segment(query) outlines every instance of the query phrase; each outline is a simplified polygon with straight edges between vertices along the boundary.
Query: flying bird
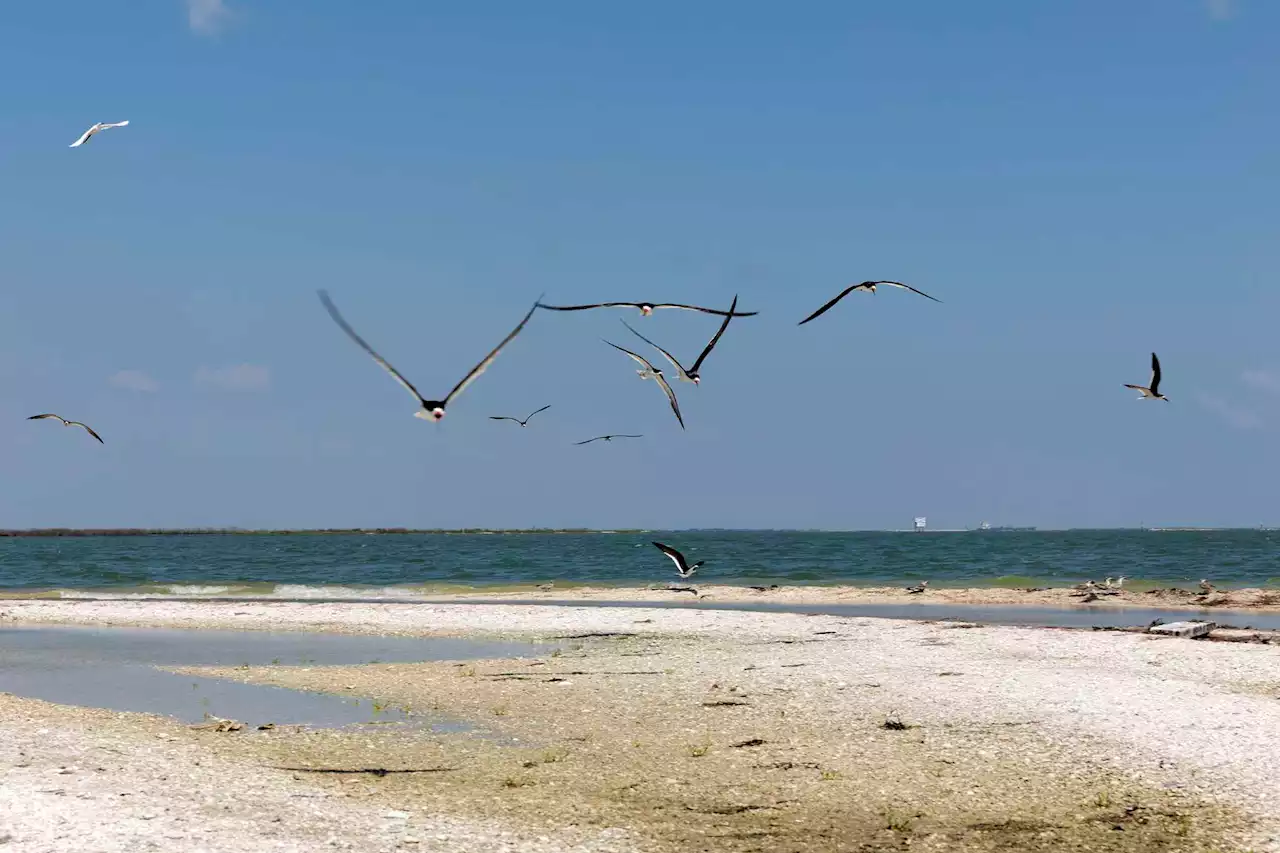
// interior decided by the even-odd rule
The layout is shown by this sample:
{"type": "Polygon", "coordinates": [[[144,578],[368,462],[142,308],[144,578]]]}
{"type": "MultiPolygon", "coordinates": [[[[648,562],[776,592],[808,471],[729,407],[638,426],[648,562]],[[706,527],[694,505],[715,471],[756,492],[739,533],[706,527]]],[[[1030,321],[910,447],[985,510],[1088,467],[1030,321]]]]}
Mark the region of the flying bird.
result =
{"type": "Polygon", "coordinates": [[[652,544],[674,561],[679,576],[683,579],[687,579],[695,573],[697,569],[705,564],[705,561],[699,561],[691,565],[687,561],[683,554],[673,547],[654,541],[652,544]]]}
{"type": "Polygon", "coordinates": [[[678,421],[683,429],[685,428],[676,397],[661,370],[656,368],[643,357],[631,351],[604,340],[604,342],[628,355],[642,365],[643,369],[636,372],[643,379],[654,379],[663,390],[678,421]]]}
{"type": "Polygon", "coordinates": [[[644,435],[621,434],[610,434],[595,437],[587,440],[573,443],[575,446],[588,444],[597,441],[604,441],[608,442],[615,438],[640,438],[644,435]]]}
{"type": "Polygon", "coordinates": [[[398,382],[414,396],[421,406],[421,410],[414,413],[415,417],[437,422],[445,416],[447,405],[492,364],[504,347],[520,333],[538,307],[536,302],[515,328],[480,362],[458,382],[443,400],[427,400],[391,365],[379,355],[348,325],[330,299],[326,291],[320,290],[318,294],[322,303],[332,318],[346,334],[363,349],[398,382]]]}
{"type": "Polygon", "coordinates": [[[109,123],[100,122],[93,125],[87,130],[74,142],[69,147],[79,147],[89,140],[92,136],[104,130],[121,127],[129,125],[129,120],[119,122],[109,123]]]}
{"type": "Polygon", "coordinates": [[[797,325],[803,325],[823,314],[854,290],[864,290],[874,294],[878,285],[886,285],[905,289],[937,302],[941,301],[911,286],[901,282],[885,280],[867,281],[849,286],[797,325]]]}
{"type": "Polygon", "coordinates": [[[90,427],[86,424],[76,421],[69,421],[56,414],[50,413],[46,413],[28,417],[27,419],[33,420],[53,418],[58,420],[65,426],[75,426],[83,428],[86,432],[101,443],[104,443],[101,437],[90,427]]]}
{"type": "Polygon", "coordinates": [[[508,416],[490,416],[490,419],[497,420],[510,420],[517,423],[522,427],[526,426],[528,421],[535,415],[551,407],[547,405],[531,413],[524,420],[508,416]]]}
{"type": "Polygon", "coordinates": [[[1152,375],[1149,387],[1145,387],[1131,384],[1125,384],[1124,387],[1139,391],[1142,395],[1137,399],[1142,399],[1153,398],[1168,401],[1168,398],[1157,391],[1161,380],[1161,369],[1159,361],[1154,351],[1152,354],[1152,375]]]}
{"type": "Polygon", "coordinates": [[[720,327],[691,367],[687,369],[683,367],[673,355],[622,321],[630,331],[660,352],[674,366],[679,381],[691,382],[697,386],[700,382],[699,369],[702,363],[716,345],[733,317],[742,315],[735,314],[737,299],[736,294],[733,302],[720,327]]]}
{"type": "MultiPolygon", "coordinates": [[[[608,302],[604,303],[570,306],[554,306],[540,303],[539,307],[549,310],[562,311],[576,311],[610,307],[628,307],[640,309],[642,316],[650,316],[654,310],[664,308],[672,308],[697,311],[710,314],[725,316],[726,312],[720,310],[684,304],[665,303],[629,302],[608,302]]],[[[759,312],[738,312],[731,315],[741,317],[755,315],[759,312]]]]}
{"type": "Polygon", "coordinates": [[[904,590],[909,594],[920,594],[925,592],[928,586],[928,581],[923,579],[918,586],[908,587],[904,590]]]}

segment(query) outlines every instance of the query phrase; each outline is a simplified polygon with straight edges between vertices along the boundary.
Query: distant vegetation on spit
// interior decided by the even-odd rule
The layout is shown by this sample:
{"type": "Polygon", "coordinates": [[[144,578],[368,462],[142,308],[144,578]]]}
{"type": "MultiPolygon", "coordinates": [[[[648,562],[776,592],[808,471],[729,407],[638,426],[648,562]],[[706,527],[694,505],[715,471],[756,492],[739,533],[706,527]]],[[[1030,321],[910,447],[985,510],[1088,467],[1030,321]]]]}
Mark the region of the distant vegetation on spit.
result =
{"type": "Polygon", "coordinates": [[[563,528],[498,529],[476,528],[452,529],[416,529],[392,527],[383,528],[250,530],[238,528],[190,528],[182,529],[112,528],[50,528],[19,530],[0,530],[0,537],[60,537],[113,536],[180,536],[203,535],[298,535],[409,534],[473,535],[478,534],[593,534],[640,533],[645,531],[637,529],[597,530],[583,528],[563,528]]]}

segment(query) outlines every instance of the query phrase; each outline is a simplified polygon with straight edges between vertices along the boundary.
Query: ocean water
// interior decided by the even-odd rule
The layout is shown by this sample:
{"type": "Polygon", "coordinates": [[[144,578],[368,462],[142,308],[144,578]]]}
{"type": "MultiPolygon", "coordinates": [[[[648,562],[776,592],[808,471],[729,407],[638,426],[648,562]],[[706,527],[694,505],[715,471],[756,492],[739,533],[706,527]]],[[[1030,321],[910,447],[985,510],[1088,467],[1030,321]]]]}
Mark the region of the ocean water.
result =
{"type": "Polygon", "coordinates": [[[463,534],[238,535],[0,538],[0,590],[7,594],[268,596],[286,598],[366,596],[412,596],[469,589],[518,588],[554,581],[558,588],[586,585],[643,586],[676,580],[672,563],[649,543],[657,539],[681,549],[689,559],[708,561],[695,577],[701,583],[898,585],[928,579],[933,586],[1055,586],[1126,574],[1137,587],[1187,585],[1206,577],[1224,587],[1280,586],[1280,530],[1215,530],[1211,531],[1079,531],[934,533],[757,531],[659,531],[607,534],[463,534]]]}

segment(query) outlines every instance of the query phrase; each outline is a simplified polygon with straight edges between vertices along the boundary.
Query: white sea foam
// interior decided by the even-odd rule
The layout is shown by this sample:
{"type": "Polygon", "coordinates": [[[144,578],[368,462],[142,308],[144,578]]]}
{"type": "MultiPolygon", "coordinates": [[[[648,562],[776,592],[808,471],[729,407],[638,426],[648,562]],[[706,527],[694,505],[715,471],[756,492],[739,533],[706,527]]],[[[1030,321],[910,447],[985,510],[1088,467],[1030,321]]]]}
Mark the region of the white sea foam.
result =
{"type": "Polygon", "coordinates": [[[309,585],[279,584],[270,595],[263,596],[269,598],[292,599],[300,600],[329,598],[419,600],[425,598],[424,591],[420,588],[415,588],[398,586],[376,587],[355,587],[339,585],[309,585]]]}
{"type": "Polygon", "coordinates": [[[412,601],[425,599],[429,593],[425,588],[397,586],[373,587],[358,587],[339,585],[276,584],[158,584],[132,588],[96,589],[58,589],[58,597],[65,599],[144,600],[177,600],[195,598],[228,598],[258,600],[307,600],[340,599],[412,601]]]}

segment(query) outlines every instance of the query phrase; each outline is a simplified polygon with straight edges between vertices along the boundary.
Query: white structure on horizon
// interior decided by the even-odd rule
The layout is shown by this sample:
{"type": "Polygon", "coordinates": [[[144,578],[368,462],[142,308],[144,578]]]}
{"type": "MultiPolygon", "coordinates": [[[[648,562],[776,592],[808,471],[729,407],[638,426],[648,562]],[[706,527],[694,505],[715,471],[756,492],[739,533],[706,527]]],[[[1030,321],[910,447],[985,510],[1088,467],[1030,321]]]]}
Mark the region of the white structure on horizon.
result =
{"type": "Polygon", "coordinates": [[[915,532],[923,532],[926,528],[926,517],[915,517],[913,528],[915,532]]]}

